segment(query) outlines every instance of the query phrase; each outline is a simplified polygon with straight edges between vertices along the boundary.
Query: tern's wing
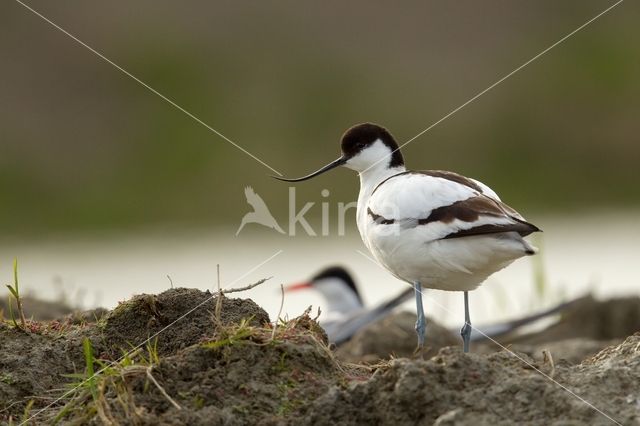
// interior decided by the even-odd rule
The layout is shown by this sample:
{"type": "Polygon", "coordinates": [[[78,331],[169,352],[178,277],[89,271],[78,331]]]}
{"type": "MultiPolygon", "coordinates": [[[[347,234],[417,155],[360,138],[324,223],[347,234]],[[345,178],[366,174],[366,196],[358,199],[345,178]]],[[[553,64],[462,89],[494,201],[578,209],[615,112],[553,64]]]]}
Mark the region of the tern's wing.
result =
{"type": "Polygon", "coordinates": [[[346,319],[342,324],[331,324],[333,335],[331,341],[337,345],[345,343],[357,332],[364,327],[389,315],[395,308],[413,297],[414,293],[413,288],[409,288],[398,295],[384,302],[372,309],[346,319]]]}
{"type": "Polygon", "coordinates": [[[371,314],[380,318],[387,316],[390,312],[398,306],[415,296],[415,291],[411,286],[396,296],[378,305],[371,310],[371,314]]]}
{"type": "Polygon", "coordinates": [[[484,234],[515,232],[523,236],[539,230],[537,227],[525,221],[519,213],[499,200],[496,194],[485,185],[478,182],[450,172],[428,171],[401,173],[390,178],[379,185],[373,192],[368,202],[368,215],[374,222],[385,225],[398,225],[403,228],[419,228],[428,240],[434,240],[484,234]]]}
{"type": "Polygon", "coordinates": [[[561,303],[549,309],[524,317],[502,323],[478,327],[479,328],[472,330],[471,341],[480,341],[489,338],[496,338],[512,332],[524,326],[532,324],[541,319],[549,317],[553,315],[559,314],[573,306],[581,302],[584,298],[579,298],[571,301],[561,303]]]}

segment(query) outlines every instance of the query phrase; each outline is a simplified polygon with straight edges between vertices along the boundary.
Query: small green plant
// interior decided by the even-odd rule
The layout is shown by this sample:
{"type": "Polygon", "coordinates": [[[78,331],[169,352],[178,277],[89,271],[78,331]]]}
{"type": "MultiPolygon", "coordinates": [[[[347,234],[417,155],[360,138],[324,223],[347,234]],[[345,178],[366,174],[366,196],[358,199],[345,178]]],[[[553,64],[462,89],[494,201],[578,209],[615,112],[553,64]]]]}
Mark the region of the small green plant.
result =
{"type": "Polygon", "coordinates": [[[83,373],[67,374],[63,375],[74,380],[66,385],[73,391],[67,402],[53,417],[50,422],[56,424],[62,421],[71,421],[75,424],[86,424],[89,420],[97,418],[104,424],[118,424],[113,417],[112,407],[115,407],[125,413],[126,418],[137,415],[133,395],[133,389],[129,386],[127,377],[144,376],[149,380],[145,384],[145,390],[149,383],[155,386],[162,395],[177,409],[182,409],[180,405],[170,396],[152,374],[154,366],[161,362],[157,347],[157,339],[148,343],[147,348],[148,359],[145,355],[144,348],[138,347],[124,353],[122,357],[117,361],[95,358],[91,341],[86,337],[83,341],[83,351],[86,367],[83,373]]]}
{"type": "Polygon", "coordinates": [[[31,410],[35,401],[36,400],[32,399],[26,404],[21,421],[21,424],[25,424],[30,419],[31,415],[30,416],[31,410]]]}
{"type": "Polygon", "coordinates": [[[248,318],[245,318],[241,320],[237,327],[220,327],[222,334],[219,339],[211,342],[204,343],[203,346],[212,349],[217,349],[222,347],[245,343],[247,339],[253,335],[256,331],[255,328],[250,325],[250,321],[254,318],[252,317],[248,318]]]}
{"type": "Polygon", "coordinates": [[[0,382],[4,383],[8,385],[12,385],[16,383],[15,379],[13,377],[10,373],[2,373],[4,374],[0,374],[0,382]]]}
{"type": "Polygon", "coordinates": [[[192,402],[196,409],[201,409],[204,407],[205,403],[205,401],[203,397],[199,395],[197,395],[192,398],[192,402]]]}
{"type": "Polygon", "coordinates": [[[280,403],[278,407],[276,412],[278,416],[285,416],[291,413],[295,408],[296,404],[292,401],[290,397],[292,392],[296,387],[296,383],[289,379],[288,379],[276,385],[280,393],[280,403]]]}
{"type": "Polygon", "coordinates": [[[282,352],[282,353],[277,364],[273,367],[273,371],[276,373],[282,373],[287,371],[288,370],[286,360],[287,352],[282,352]]]}
{"type": "Polygon", "coordinates": [[[94,358],[93,348],[90,340],[85,337],[83,341],[83,351],[85,359],[86,366],[86,370],[87,384],[94,401],[97,402],[98,398],[98,392],[96,382],[96,377],[94,368],[95,356],[94,358]]]}
{"type": "Polygon", "coordinates": [[[158,350],[158,339],[157,337],[152,341],[148,341],[146,347],[147,345],[147,351],[149,359],[148,360],[148,364],[151,365],[158,365],[160,362],[160,358],[158,350]]]}
{"type": "Polygon", "coordinates": [[[84,411],[85,415],[89,417],[97,413],[101,416],[101,405],[99,388],[100,372],[103,376],[108,373],[104,367],[97,375],[95,369],[95,363],[99,366],[103,365],[100,360],[95,358],[91,341],[86,336],[83,340],[83,353],[85,361],[85,369],[84,373],[80,373],[64,374],[63,376],[74,380],[66,385],[73,393],[69,400],[49,422],[54,425],[57,424],[70,414],[84,411]],[[85,401],[89,394],[93,402],[91,405],[85,403],[85,401]]]}
{"type": "Polygon", "coordinates": [[[18,326],[16,319],[13,312],[12,303],[11,297],[9,297],[9,301],[8,305],[9,309],[9,314],[13,322],[16,327],[26,331],[27,329],[26,321],[23,308],[22,301],[19,290],[18,271],[18,262],[16,257],[13,262],[14,282],[13,286],[8,283],[6,286],[15,300],[19,316],[20,316],[21,327],[18,326]]]}

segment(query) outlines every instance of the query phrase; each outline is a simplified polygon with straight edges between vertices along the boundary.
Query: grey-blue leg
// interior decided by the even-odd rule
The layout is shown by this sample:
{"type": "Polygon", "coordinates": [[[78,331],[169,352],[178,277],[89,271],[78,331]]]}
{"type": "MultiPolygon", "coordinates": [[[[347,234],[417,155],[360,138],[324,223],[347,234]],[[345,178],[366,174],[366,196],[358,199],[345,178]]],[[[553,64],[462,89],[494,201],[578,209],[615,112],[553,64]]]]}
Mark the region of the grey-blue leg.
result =
{"type": "Polygon", "coordinates": [[[469,353],[469,343],[472,329],[471,324],[469,310],[468,296],[468,292],[466,290],[464,293],[465,317],[465,323],[460,332],[463,340],[463,353],[469,353]]]}
{"type": "Polygon", "coordinates": [[[417,333],[418,337],[418,346],[416,351],[421,351],[424,346],[425,333],[426,327],[426,323],[423,306],[422,297],[422,287],[420,282],[415,282],[414,285],[417,313],[417,320],[415,325],[415,329],[417,333]]]}

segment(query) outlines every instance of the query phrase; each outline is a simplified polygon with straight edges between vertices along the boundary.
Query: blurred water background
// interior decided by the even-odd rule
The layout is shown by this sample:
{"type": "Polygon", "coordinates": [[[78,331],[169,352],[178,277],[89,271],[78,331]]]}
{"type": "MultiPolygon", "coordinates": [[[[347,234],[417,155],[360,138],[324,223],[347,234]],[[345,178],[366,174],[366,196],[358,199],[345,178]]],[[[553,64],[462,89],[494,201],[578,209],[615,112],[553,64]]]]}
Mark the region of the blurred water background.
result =
{"type": "MultiPolygon", "coordinates": [[[[289,187],[266,176],[273,173],[13,1],[1,3],[0,16],[0,280],[10,282],[12,257],[20,258],[23,288],[47,298],[68,297],[85,307],[112,306],[136,293],[161,291],[171,284],[214,289],[217,263],[221,265],[224,285],[282,249],[277,257],[238,282],[239,286],[270,275],[273,280],[247,294],[275,315],[280,301],[279,284],[302,280],[328,264],[345,264],[356,276],[367,302],[376,303],[405,286],[355,251],[366,250],[357,236],[353,209],[347,216],[345,237],[337,236],[337,203],[355,201],[359,183],[350,171],[339,171],[296,186],[297,203],[317,202],[306,217],[316,230],[321,229],[321,201],[330,206],[330,236],[285,236],[253,224],[234,237],[243,215],[250,210],[243,192],[250,185],[260,194],[282,226],[287,227],[289,187]]],[[[612,1],[406,2],[400,6],[379,2],[180,2],[156,1],[124,2],[68,1],[52,3],[39,0],[28,4],[282,173],[297,176],[313,170],[338,156],[338,141],[345,128],[368,120],[387,126],[401,143],[407,140],[610,5],[612,1]]],[[[489,184],[511,205],[544,230],[540,260],[523,259],[494,277],[471,297],[475,317],[487,321],[525,312],[589,290],[601,295],[638,293],[636,266],[640,252],[639,128],[640,100],[640,4],[627,1],[403,149],[409,167],[454,170],[489,184]]],[[[450,323],[460,323],[462,295],[431,291],[426,310],[450,323]]],[[[316,294],[288,295],[284,311],[295,316],[309,304],[321,304],[316,294]]]]}

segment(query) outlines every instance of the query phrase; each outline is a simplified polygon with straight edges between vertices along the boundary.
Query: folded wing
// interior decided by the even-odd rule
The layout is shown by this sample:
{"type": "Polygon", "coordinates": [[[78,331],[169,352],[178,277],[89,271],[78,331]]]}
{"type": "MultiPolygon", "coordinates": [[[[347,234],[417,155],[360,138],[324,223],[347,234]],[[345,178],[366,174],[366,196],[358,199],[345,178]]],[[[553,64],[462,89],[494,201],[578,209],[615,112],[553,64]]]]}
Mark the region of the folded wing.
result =
{"type": "Polygon", "coordinates": [[[429,171],[419,172],[403,173],[390,178],[375,189],[368,203],[368,214],[377,225],[398,225],[404,228],[415,228],[427,230],[432,239],[458,238],[475,235],[516,232],[523,237],[539,230],[536,226],[529,223],[516,211],[501,201],[492,190],[480,182],[450,172],[429,171]]]}

